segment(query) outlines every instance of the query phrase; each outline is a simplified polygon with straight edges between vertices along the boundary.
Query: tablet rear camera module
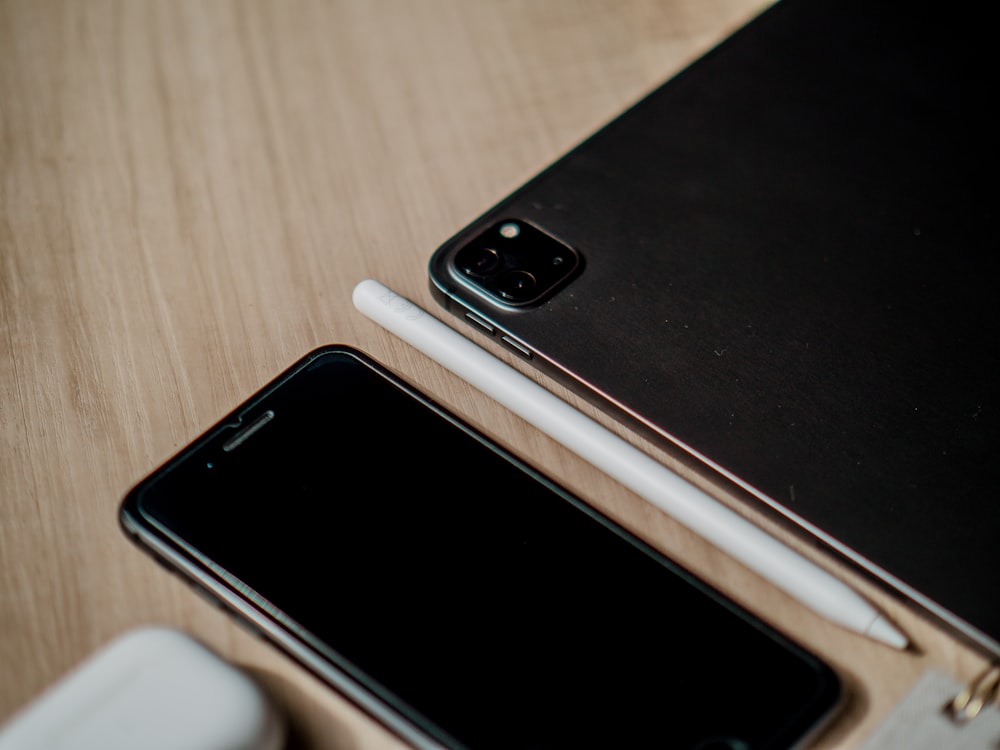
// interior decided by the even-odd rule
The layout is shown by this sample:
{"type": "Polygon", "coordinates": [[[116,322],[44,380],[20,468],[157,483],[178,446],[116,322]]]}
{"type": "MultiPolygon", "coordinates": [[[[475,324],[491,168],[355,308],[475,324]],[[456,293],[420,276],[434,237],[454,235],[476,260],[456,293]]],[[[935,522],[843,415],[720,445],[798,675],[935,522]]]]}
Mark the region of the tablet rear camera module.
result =
{"type": "Polygon", "coordinates": [[[471,239],[455,253],[453,263],[455,271],[462,280],[479,292],[506,306],[522,307],[539,304],[570,280],[580,269],[582,262],[580,254],[573,248],[533,225],[523,221],[508,218],[495,223],[471,239]]]}

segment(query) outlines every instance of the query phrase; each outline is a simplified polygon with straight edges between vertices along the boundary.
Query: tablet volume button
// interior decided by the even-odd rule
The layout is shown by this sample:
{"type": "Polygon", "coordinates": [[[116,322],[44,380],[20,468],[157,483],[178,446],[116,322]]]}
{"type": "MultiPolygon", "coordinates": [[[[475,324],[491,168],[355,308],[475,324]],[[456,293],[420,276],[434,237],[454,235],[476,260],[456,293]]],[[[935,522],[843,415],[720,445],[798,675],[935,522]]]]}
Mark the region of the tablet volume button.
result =
{"type": "Polygon", "coordinates": [[[470,323],[484,332],[491,336],[494,336],[496,331],[493,326],[483,319],[471,312],[466,312],[465,317],[470,323]]]}
{"type": "Polygon", "coordinates": [[[524,358],[529,360],[532,358],[532,354],[530,350],[522,344],[505,335],[501,336],[501,342],[506,346],[524,358]]]}

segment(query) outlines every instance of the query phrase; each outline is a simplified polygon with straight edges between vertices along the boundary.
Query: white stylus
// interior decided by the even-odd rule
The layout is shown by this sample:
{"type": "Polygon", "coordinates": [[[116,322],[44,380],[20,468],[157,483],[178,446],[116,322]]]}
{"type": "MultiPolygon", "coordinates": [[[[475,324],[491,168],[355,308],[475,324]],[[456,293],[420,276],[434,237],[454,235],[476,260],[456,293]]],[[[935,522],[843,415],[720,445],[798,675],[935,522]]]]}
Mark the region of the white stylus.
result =
{"type": "Polygon", "coordinates": [[[356,285],[352,300],[359,311],[433,359],[615,479],[830,621],[899,649],[907,648],[908,638],[853,589],[562,400],[414,304],[375,280],[367,279],[356,285]]]}

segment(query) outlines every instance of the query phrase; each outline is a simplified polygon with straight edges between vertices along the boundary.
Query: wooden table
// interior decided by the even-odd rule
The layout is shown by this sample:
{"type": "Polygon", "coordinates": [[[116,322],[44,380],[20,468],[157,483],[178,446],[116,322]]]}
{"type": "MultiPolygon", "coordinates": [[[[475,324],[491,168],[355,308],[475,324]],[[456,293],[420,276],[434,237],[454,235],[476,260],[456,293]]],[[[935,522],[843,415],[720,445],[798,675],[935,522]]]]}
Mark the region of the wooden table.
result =
{"type": "MultiPolygon", "coordinates": [[[[816,742],[819,748],[855,747],[926,668],[936,666],[964,680],[980,670],[983,660],[861,577],[794,539],[789,542],[846,577],[890,613],[920,648],[899,654],[825,622],[355,311],[349,297],[356,281],[374,276],[444,317],[427,292],[426,265],[431,252],[456,229],[739,25],[761,7],[755,0],[421,1],[127,0],[0,0],[0,534],[0,722],[106,640],[137,624],[155,622],[180,626],[259,677],[289,712],[300,747],[384,748],[399,741],[277,651],[249,635],[127,542],[117,523],[117,505],[132,484],[308,349],[335,341],[359,346],[524,455],[597,506],[834,664],[849,687],[850,701],[839,721],[816,742]]],[[[754,685],[749,675],[731,685],[733,701],[754,685]]],[[[599,420],[610,423],[581,402],[555,389],[599,420]]]]}

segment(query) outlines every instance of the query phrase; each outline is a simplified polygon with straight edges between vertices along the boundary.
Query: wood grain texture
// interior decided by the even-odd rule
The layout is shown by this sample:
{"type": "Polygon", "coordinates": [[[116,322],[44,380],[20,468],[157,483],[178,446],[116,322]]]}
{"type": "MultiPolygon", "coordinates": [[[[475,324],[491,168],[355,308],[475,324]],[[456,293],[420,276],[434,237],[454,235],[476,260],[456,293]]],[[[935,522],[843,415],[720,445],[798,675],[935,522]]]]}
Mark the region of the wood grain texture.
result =
{"type": "MultiPolygon", "coordinates": [[[[842,719],[816,741],[819,748],[853,748],[924,670],[933,664],[962,679],[977,673],[981,659],[865,581],[794,539],[789,542],[846,576],[890,612],[919,644],[919,651],[897,654],[828,624],[355,312],[349,295],[357,280],[374,276],[432,310],[425,265],[439,242],[759,10],[755,0],[369,1],[266,0],[0,0],[0,722],[94,649],[130,626],[154,621],[182,627],[259,676],[291,715],[300,747],[380,748],[398,745],[388,733],[279,653],[251,637],[132,547],[117,527],[117,505],[131,485],[300,355],[322,343],[343,342],[365,349],[717,586],[831,661],[851,688],[842,719]]],[[[732,685],[731,701],[753,686],[752,674],[732,685]]],[[[608,425],[608,421],[564,392],[566,398],[608,425]]]]}

